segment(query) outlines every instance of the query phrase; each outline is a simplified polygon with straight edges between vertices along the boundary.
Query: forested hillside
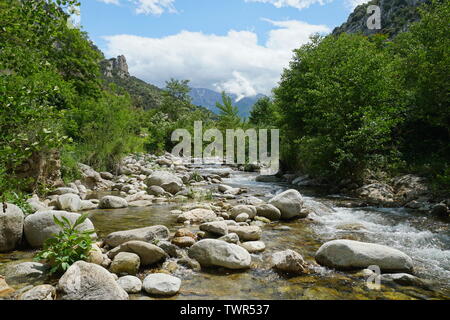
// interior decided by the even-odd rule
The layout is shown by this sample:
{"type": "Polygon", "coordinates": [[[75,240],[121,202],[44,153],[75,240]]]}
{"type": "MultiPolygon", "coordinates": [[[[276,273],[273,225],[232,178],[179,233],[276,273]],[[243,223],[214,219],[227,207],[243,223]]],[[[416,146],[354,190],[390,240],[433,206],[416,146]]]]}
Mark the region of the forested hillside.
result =
{"type": "Polygon", "coordinates": [[[104,61],[103,55],[91,42],[85,32],[69,27],[67,23],[69,7],[79,5],[75,0],[50,1],[38,0],[23,1],[19,0],[2,0],[0,6],[0,115],[0,189],[3,200],[20,201],[22,192],[43,192],[65,181],[71,181],[78,176],[77,162],[90,165],[97,169],[114,169],[125,154],[144,150],[161,152],[171,145],[170,135],[174,128],[187,127],[196,119],[209,119],[210,112],[192,105],[186,95],[179,94],[190,90],[186,83],[174,80],[168,82],[165,90],[160,90],[137,79],[129,76],[128,72],[118,73],[116,68],[109,69],[111,73],[107,74],[108,61],[104,61]]]}
{"type": "Polygon", "coordinates": [[[382,181],[400,173],[414,173],[426,176],[432,181],[437,193],[450,192],[450,83],[449,79],[450,69],[450,1],[433,1],[432,5],[425,5],[419,9],[420,19],[409,26],[408,30],[391,39],[384,35],[365,36],[360,34],[335,33],[325,37],[316,36],[307,44],[295,50],[295,57],[284,72],[279,86],[274,89],[275,99],[258,103],[251,114],[251,121],[256,124],[274,124],[282,130],[283,159],[290,169],[297,169],[333,183],[340,182],[382,181]]]}

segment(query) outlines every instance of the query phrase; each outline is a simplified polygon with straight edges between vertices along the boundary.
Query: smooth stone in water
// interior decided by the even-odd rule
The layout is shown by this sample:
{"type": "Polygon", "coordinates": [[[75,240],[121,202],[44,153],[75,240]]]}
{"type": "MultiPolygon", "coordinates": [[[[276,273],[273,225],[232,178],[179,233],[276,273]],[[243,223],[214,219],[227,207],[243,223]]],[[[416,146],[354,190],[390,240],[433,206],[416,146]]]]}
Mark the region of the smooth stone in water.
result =
{"type": "Polygon", "coordinates": [[[290,219],[295,217],[299,217],[304,218],[309,214],[305,211],[302,211],[303,203],[303,199],[300,193],[296,190],[290,189],[279,194],[273,197],[268,203],[272,205],[279,209],[281,213],[281,219],[290,219]]]}
{"type": "Polygon", "coordinates": [[[266,247],[263,241],[248,241],[248,242],[244,242],[240,245],[244,248],[250,253],[256,253],[264,251],[266,247]]]}
{"type": "Polygon", "coordinates": [[[205,239],[198,242],[191,247],[188,252],[190,257],[196,260],[204,267],[223,267],[231,269],[245,269],[250,267],[251,257],[247,250],[237,245],[220,240],[212,239],[205,239]]]}
{"type": "Polygon", "coordinates": [[[39,285],[29,290],[22,294],[19,298],[19,300],[54,300],[56,297],[56,288],[50,285],[39,285]]]}
{"type": "Polygon", "coordinates": [[[222,221],[213,221],[215,222],[210,222],[204,223],[200,225],[200,230],[221,236],[228,234],[228,226],[226,222],[222,221]]]}
{"type": "Polygon", "coordinates": [[[264,217],[270,220],[275,221],[279,220],[281,218],[281,214],[280,210],[273,205],[271,204],[263,204],[256,207],[258,216],[264,217]]]}
{"type": "Polygon", "coordinates": [[[249,205],[237,205],[230,210],[230,216],[232,219],[236,219],[236,217],[242,213],[244,213],[248,214],[249,218],[252,219],[256,216],[257,211],[255,206],[249,205]]]}
{"type": "Polygon", "coordinates": [[[140,257],[136,254],[128,252],[119,252],[114,258],[111,264],[110,269],[111,272],[117,274],[125,274],[134,275],[138,272],[140,265],[140,257]]]}
{"type": "Polygon", "coordinates": [[[128,241],[135,240],[149,242],[149,243],[155,240],[164,240],[169,238],[169,232],[168,228],[162,225],[153,226],[135,229],[130,230],[113,232],[106,237],[105,242],[108,246],[115,247],[128,241]]]}
{"type": "Polygon", "coordinates": [[[74,212],[81,211],[81,198],[76,194],[67,193],[62,195],[58,196],[57,201],[57,206],[59,210],[67,210],[71,212],[74,212]]]}
{"type": "Polygon", "coordinates": [[[292,250],[288,249],[288,250],[276,252],[272,255],[272,259],[273,267],[274,268],[280,271],[292,273],[299,274],[307,273],[308,268],[306,263],[303,258],[300,254],[292,250]]]}
{"type": "MultiPolygon", "coordinates": [[[[59,220],[63,216],[73,223],[80,217],[80,214],[70,212],[49,210],[51,211],[47,211],[37,212],[26,217],[24,221],[24,231],[27,242],[34,248],[41,247],[46,240],[61,231],[61,227],[55,224],[54,217],[55,215],[59,220]]],[[[90,220],[86,219],[82,224],[77,227],[77,230],[83,231],[94,230],[94,226],[90,220]]],[[[93,234],[92,237],[95,238],[97,234],[93,234]]]]}
{"type": "Polygon", "coordinates": [[[125,290],[128,293],[137,293],[141,292],[142,288],[142,281],[138,278],[134,276],[128,275],[129,276],[125,276],[118,278],[117,282],[121,288],[125,290]]]}
{"type": "Polygon", "coordinates": [[[6,281],[9,283],[21,283],[23,282],[28,283],[32,283],[36,282],[43,281],[47,278],[47,274],[48,268],[47,266],[41,263],[35,262],[24,262],[8,267],[5,272],[6,281]]]}
{"type": "Polygon", "coordinates": [[[108,270],[100,266],[82,261],[77,261],[71,266],[69,268],[61,278],[58,283],[59,298],[63,300],[128,300],[128,294],[120,287],[115,278],[108,270]]]}
{"type": "Polygon", "coordinates": [[[22,239],[23,231],[24,220],[25,216],[20,208],[13,204],[5,203],[6,207],[6,210],[4,210],[4,205],[0,202],[0,252],[6,252],[14,250],[18,245],[22,239]]]}
{"type": "Polygon", "coordinates": [[[167,255],[164,250],[155,245],[146,242],[133,240],[122,244],[119,246],[109,251],[107,254],[110,259],[114,259],[117,254],[121,252],[129,252],[137,254],[141,260],[141,265],[144,266],[151,265],[165,259],[167,255]]]}
{"type": "Polygon", "coordinates": [[[239,237],[241,241],[256,241],[260,239],[262,234],[262,231],[260,227],[256,226],[242,226],[238,225],[240,226],[229,226],[229,232],[232,233],[236,233],[239,237]]]}
{"type": "Polygon", "coordinates": [[[171,296],[176,294],[179,292],[181,285],[181,279],[173,276],[162,273],[156,273],[148,275],[144,280],[143,285],[144,290],[149,294],[154,295],[160,295],[171,296]]]}
{"type": "Polygon", "coordinates": [[[404,253],[396,249],[386,246],[377,244],[361,242],[352,240],[333,240],[322,245],[317,252],[315,257],[317,262],[322,265],[338,269],[346,270],[351,269],[366,268],[372,265],[377,265],[382,271],[401,272],[412,272],[413,268],[413,263],[411,258],[404,253]]]}
{"type": "Polygon", "coordinates": [[[115,196],[106,196],[102,198],[101,197],[98,208],[103,209],[113,209],[124,208],[128,207],[128,205],[127,201],[123,198],[115,196]]]}

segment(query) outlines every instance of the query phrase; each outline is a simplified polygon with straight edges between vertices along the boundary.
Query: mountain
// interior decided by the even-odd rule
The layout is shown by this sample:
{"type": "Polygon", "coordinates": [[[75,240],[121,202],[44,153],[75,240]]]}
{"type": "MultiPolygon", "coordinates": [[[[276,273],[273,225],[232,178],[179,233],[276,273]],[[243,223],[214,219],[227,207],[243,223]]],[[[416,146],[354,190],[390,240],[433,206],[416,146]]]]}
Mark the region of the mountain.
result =
{"type": "Polygon", "coordinates": [[[405,31],[411,23],[419,19],[418,11],[418,7],[429,0],[373,0],[367,3],[357,6],[351,14],[346,22],[340,26],[334,29],[332,33],[335,35],[342,33],[360,33],[367,35],[378,33],[386,34],[391,38],[400,32],[405,31]],[[367,14],[367,7],[370,5],[376,5],[380,7],[381,11],[381,30],[370,30],[367,26],[367,20],[371,14],[367,14]]]}
{"type": "Polygon", "coordinates": [[[162,95],[162,90],[154,85],[145,82],[129,74],[128,67],[125,56],[121,55],[116,58],[109,59],[101,61],[100,65],[104,80],[109,84],[114,84],[128,92],[132,98],[133,104],[136,107],[142,108],[146,110],[156,108],[161,105],[162,95]]]}
{"type": "MultiPolygon", "coordinates": [[[[209,89],[203,88],[192,88],[190,94],[192,98],[192,103],[195,105],[204,107],[217,114],[219,111],[216,106],[216,102],[222,103],[222,97],[221,93],[209,89]]],[[[256,102],[256,101],[265,96],[260,94],[250,97],[246,97],[241,99],[237,101],[238,96],[234,94],[228,94],[232,99],[234,103],[239,109],[239,116],[247,118],[249,115],[252,107],[256,102]]]]}

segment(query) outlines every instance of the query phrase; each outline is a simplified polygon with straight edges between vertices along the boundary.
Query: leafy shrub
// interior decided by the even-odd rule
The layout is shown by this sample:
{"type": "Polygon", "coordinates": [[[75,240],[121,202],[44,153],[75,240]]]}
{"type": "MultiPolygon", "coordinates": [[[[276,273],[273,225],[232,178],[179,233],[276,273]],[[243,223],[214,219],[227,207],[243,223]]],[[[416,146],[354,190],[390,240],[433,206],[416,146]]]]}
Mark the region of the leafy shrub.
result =
{"type": "Polygon", "coordinates": [[[73,223],[63,216],[59,220],[55,215],[53,218],[55,223],[63,229],[58,234],[53,237],[46,240],[44,244],[43,250],[36,255],[35,260],[40,261],[44,260],[51,265],[50,274],[52,274],[66,271],[74,262],[81,260],[86,260],[92,247],[92,240],[91,235],[96,231],[92,230],[81,231],[77,229],[87,218],[87,214],[83,214],[73,223]]]}

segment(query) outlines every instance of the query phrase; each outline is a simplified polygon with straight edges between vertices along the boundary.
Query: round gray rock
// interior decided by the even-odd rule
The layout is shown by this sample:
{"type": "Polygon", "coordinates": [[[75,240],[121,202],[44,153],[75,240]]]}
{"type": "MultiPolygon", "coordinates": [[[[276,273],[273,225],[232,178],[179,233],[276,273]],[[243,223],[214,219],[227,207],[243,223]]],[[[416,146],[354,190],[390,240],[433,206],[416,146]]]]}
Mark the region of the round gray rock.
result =
{"type": "Polygon", "coordinates": [[[119,285],[112,274],[104,268],[100,266],[82,261],[77,261],[67,270],[58,283],[59,298],[63,300],[128,300],[128,294],[119,285]]]}
{"type": "Polygon", "coordinates": [[[297,217],[303,218],[307,216],[307,211],[302,211],[303,203],[303,199],[300,193],[296,190],[290,189],[279,194],[273,197],[268,203],[272,205],[279,209],[281,213],[281,219],[289,219],[297,217]]]}
{"type": "Polygon", "coordinates": [[[223,267],[231,269],[245,269],[250,267],[251,259],[249,252],[240,246],[220,240],[212,239],[205,239],[196,243],[190,248],[188,253],[190,257],[196,260],[204,267],[223,267]]]}
{"type": "Polygon", "coordinates": [[[0,252],[5,252],[14,250],[22,239],[24,220],[24,215],[21,209],[14,204],[6,203],[6,210],[4,210],[4,206],[0,202],[0,252]]]}
{"type": "MultiPolygon", "coordinates": [[[[46,240],[61,231],[61,227],[55,224],[53,217],[55,216],[60,219],[63,216],[73,223],[80,217],[80,214],[63,211],[57,211],[51,210],[47,211],[37,212],[26,217],[24,221],[24,230],[26,239],[32,247],[41,247],[46,240]]],[[[94,230],[94,226],[90,220],[86,219],[82,224],[77,227],[77,229],[82,231],[89,230],[94,230]]],[[[97,234],[93,234],[92,237],[95,238],[97,234]]]]}
{"type": "Polygon", "coordinates": [[[322,265],[338,269],[363,269],[376,264],[382,271],[403,272],[411,272],[413,269],[413,263],[411,258],[404,253],[396,249],[387,246],[350,240],[333,240],[322,245],[317,252],[315,257],[317,262],[322,265]]]}
{"type": "Polygon", "coordinates": [[[121,288],[125,290],[128,293],[137,293],[141,292],[142,288],[142,281],[138,278],[134,276],[128,275],[129,276],[125,276],[118,278],[117,282],[121,288]]]}
{"type": "Polygon", "coordinates": [[[161,273],[156,273],[148,275],[144,280],[143,285],[144,290],[148,293],[154,295],[165,295],[169,296],[177,294],[179,292],[181,285],[181,279],[167,274],[161,273]]]}

